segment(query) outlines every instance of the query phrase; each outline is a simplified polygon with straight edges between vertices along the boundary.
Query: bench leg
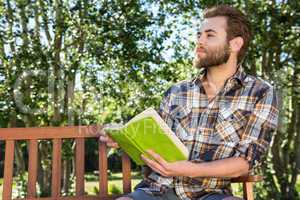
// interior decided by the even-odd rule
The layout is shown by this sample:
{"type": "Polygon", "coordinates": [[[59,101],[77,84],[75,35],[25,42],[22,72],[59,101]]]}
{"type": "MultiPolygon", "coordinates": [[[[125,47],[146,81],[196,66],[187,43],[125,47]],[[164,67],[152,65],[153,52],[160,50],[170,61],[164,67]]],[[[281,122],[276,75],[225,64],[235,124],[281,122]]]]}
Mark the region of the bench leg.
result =
{"type": "Polygon", "coordinates": [[[254,200],[253,191],[253,183],[251,182],[244,182],[243,185],[243,196],[245,200],[254,200]]]}

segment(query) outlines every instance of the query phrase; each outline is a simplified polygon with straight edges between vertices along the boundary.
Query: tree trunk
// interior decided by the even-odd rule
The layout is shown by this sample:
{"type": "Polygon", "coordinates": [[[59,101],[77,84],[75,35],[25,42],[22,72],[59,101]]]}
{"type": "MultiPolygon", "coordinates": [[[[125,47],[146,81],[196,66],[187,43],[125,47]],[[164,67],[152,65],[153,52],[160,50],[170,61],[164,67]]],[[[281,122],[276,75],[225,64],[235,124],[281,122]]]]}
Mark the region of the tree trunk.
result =
{"type": "Polygon", "coordinates": [[[52,159],[52,144],[48,141],[41,141],[39,144],[39,148],[38,153],[39,151],[38,160],[38,173],[37,175],[38,183],[40,187],[40,196],[43,197],[50,196],[51,192],[51,175],[52,167],[51,169],[52,163],[51,157],[52,159]]]}
{"type": "Polygon", "coordinates": [[[60,114],[62,106],[63,106],[61,100],[61,93],[63,90],[62,80],[61,73],[62,64],[60,59],[62,46],[62,40],[64,32],[64,20],[62,12],[62,2],[59,0],[55,0],[55,24],[56,22],[55,30],[55,34],[53,48],[54,53],[53,68],[53,80],[54,78],[53,87],[53,108],[54,112],[52,122],[53,125],[56,126],[62,123],[61,120],[61,114],[60,114]]]}

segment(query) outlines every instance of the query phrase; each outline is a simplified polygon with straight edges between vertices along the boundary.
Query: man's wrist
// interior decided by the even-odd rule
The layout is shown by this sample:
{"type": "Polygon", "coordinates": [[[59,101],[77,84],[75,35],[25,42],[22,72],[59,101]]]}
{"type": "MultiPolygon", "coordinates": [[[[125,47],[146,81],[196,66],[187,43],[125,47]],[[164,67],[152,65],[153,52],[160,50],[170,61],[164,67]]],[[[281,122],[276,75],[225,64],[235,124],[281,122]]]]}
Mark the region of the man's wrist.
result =
{"type": "Polygon", "coordinates": [[[193,178],[198,177],[202,176],[201,175],[201,163],[197,163],[190,161],[189,160],[190,166],[190,167],[186,169],[187,171],[187,177],[193,178]]]}

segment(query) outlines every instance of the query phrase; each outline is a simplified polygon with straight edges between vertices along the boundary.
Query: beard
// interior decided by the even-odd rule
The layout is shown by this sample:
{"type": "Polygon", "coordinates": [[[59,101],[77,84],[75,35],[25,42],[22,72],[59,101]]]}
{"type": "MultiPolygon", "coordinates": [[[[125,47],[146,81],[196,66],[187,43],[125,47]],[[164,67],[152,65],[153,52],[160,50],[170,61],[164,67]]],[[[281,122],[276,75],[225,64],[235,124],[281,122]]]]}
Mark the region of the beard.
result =
{"type": "Polygon", "coordinates": [[[230,56],[230,51],[228,42],[223,45],[221,45],[219,46],[214,49],[205,49],[205,57],[201,58],[197,55],[197,51],[193,62],[193,66],[199,69],[204,68],[209,68],[215,66],[217,66],[223,64],[227,62],[230,56]]]}

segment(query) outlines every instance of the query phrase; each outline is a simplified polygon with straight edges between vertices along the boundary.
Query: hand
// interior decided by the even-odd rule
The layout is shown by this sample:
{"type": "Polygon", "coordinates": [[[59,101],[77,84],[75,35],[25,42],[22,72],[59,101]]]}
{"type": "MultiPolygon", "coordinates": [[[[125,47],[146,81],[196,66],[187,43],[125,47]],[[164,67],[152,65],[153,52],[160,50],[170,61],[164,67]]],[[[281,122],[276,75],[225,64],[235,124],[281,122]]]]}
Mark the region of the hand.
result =
{"type": "Polygon", "coordinates": [[[152,159],[148,158],[144,155],[141,156],[142,159],[151,169],[165,177],[180,176],[187,176],[191,177],[193,176],[191,173],[193,167],[195,167],[195,163],[194,163],[187,161],[178,161],[170,163],[166,161],[158,154],[151,150],[147,150],[147,155],[148,155],[154,159],[152,159]]]}
{"type": "Polygon", "coordinates": [[[105,132],[106,131],[104,131],[102,126],[94,126],[90,127],[94,133],[95,131],[96,133],[99,137],[99,140],[102,142],[106,143],[107,146],[111,148],[119,148],[119,145],[110,138],[105,132]]]}
{"type": "Polygon", "coordinates": [[[101,133],[99,139],[101,142],[105,142],[108,147],[113,148],[119,148],[119,145],[115,142],[107,135],[106,135],[104,131],[102,135],[101,133]]]}

